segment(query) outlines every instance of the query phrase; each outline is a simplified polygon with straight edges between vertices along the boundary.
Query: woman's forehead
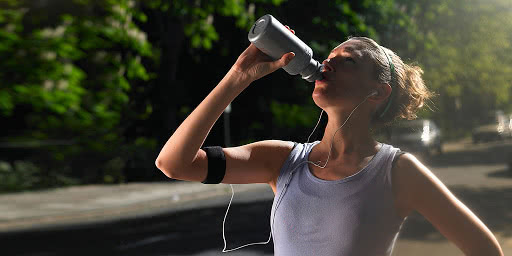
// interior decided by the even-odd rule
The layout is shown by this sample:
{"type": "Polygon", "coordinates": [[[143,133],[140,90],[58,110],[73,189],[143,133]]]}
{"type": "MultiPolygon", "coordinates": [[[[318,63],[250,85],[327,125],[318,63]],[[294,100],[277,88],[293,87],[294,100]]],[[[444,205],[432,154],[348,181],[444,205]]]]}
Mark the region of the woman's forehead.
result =
{"type": "Polygon", "coordinates": [[[351,40],[349,39],[336,47],[331,51],[330,55],[338,55],[344,52],[349,53],[356,56],[357,57],[363,58],[364,56],[364,44],[361,42],[357,40],[351,40]]]}

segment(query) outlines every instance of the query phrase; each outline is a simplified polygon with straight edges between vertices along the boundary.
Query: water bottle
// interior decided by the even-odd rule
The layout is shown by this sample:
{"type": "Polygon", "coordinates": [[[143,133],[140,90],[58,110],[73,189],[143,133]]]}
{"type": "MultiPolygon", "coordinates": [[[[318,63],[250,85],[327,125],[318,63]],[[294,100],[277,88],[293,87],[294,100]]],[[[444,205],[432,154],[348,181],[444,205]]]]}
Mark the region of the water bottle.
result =
{"type": "Polygon", "coordinates": [[[260,50],[275,60],[280,59],[285,53],[294,52],[295,56],[288,65],[287,65],[282,68],[291,75],[301,74],[302,78],[310,82],[323,79],[322,73],[323,65],[314,59],[312,49],[301,40],[270,14],[266,14],[257,20],[250,30],[248,36],[249,41],[255,45],[260,50]]]}

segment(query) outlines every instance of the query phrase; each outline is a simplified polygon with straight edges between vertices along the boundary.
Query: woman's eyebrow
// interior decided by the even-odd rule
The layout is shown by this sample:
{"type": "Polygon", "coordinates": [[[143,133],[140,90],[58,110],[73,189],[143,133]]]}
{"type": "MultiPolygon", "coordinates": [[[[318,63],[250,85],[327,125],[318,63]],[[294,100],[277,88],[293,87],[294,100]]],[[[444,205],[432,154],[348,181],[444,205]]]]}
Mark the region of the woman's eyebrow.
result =
{"type": "Polygon", "coordinates": [[[363,58],[364,55],[362,50],[357,48],[353,48],[353,47],[348,46],[344,48],[344,51],[350,53],[353,57],[362,58],[363,58]]]}
{"type": "Polygon", "coordinates": [[[357,51],[352,47],[348,46],[344,48],[344,51],[350,53],[354,53],[357,51]]]}
{"type": "MultiPolygon", "coordinates": [[[[362,56],[362,55],[359,50],[356,49],[350,46],[347,46],[343,48],[344,53],[345,52],[349,52],[347,53],[353,54],[359,57],[362,56]]],[[[338,48],[336,48],[332,50],[329,54],[329,55],[334,54],[335,51],[340,49],[338,48]]]]}

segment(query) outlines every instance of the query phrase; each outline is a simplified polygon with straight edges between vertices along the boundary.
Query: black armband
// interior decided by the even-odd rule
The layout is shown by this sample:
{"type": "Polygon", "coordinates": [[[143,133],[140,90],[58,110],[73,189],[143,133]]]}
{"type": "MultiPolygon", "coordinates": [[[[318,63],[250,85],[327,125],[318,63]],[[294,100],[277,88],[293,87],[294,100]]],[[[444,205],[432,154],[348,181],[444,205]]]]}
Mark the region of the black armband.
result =
{"type": "Polygon", "coordinates": [[[208,164],[207,175],[206,179],[201,183],[205,184],[219,184],[223,179],[225,175],[226,167],[226,161],[224,153],[221,146],[213,146],[211,147],[206,147],[202,148],[206,153],[208,160],[208,164]]]}

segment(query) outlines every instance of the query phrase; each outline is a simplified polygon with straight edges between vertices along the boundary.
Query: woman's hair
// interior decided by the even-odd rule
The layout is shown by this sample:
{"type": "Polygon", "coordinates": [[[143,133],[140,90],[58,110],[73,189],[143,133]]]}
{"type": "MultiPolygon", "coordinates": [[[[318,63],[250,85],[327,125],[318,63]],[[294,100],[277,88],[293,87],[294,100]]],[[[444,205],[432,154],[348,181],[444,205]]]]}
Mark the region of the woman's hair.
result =
{"type": "Polygon", "coordinates": [[[399,118],[410,120],[417,118],[416,113],[433,94],[426,86],[422,78],[423,70],[418,66],[405,64],[398,55],[391,50],[377,44],[374,40],[364,37],[351,37],[350,40],[357,40],[363,43],[363,53],[370,57],[374,65],[374,75],[376,80],[381,83],[388,83],[392,89],[392,93],[385,103],[379,107],[372,117],[373,123],[377,125],[386,125],[399,118]],[[394,67],[393,71],[388,60],[388,55],[394,67]],[[391,99],[391,104],[386,111],[386,106],[391,99]]]}

